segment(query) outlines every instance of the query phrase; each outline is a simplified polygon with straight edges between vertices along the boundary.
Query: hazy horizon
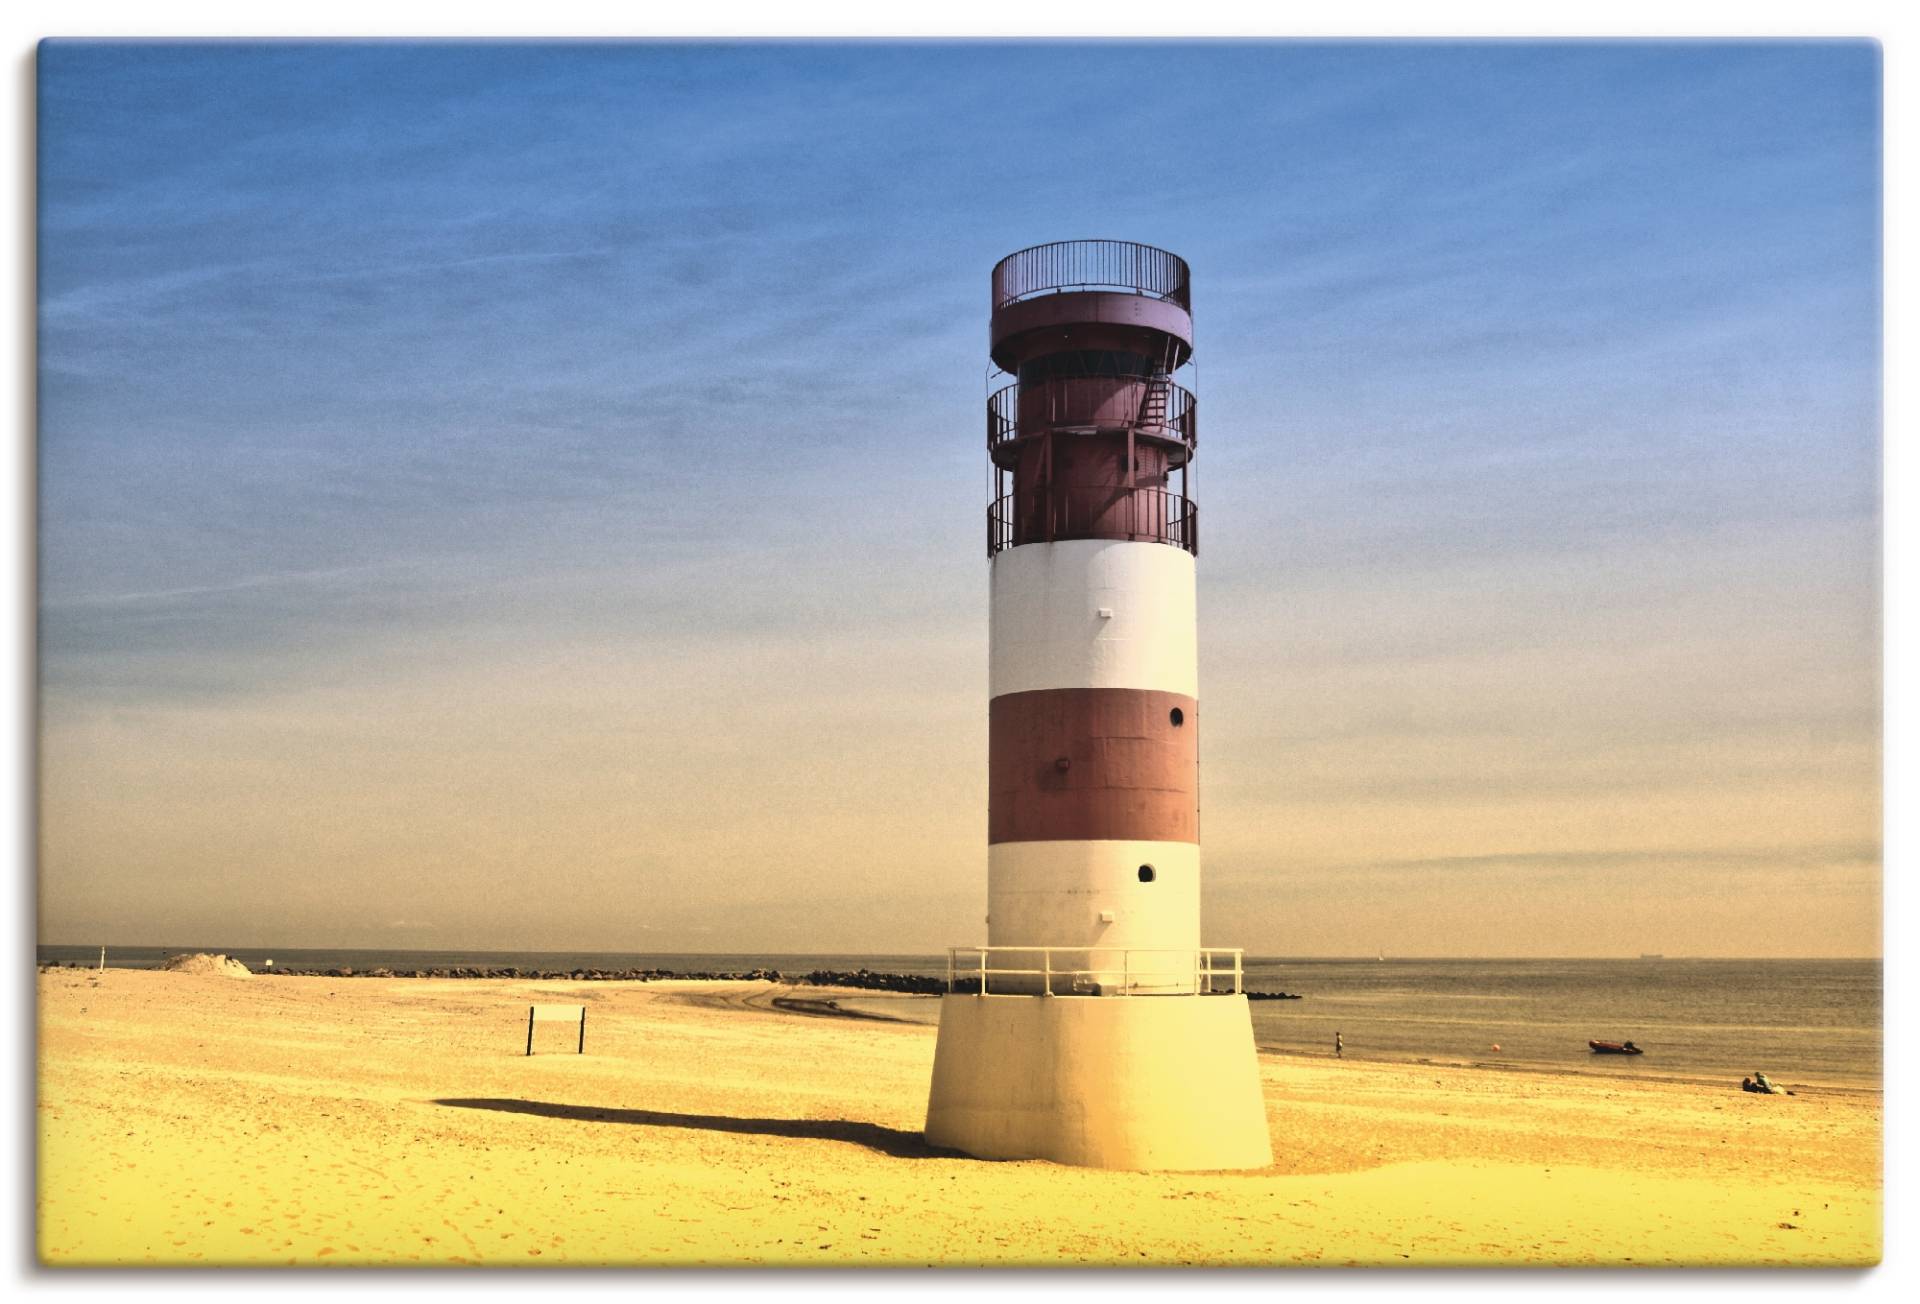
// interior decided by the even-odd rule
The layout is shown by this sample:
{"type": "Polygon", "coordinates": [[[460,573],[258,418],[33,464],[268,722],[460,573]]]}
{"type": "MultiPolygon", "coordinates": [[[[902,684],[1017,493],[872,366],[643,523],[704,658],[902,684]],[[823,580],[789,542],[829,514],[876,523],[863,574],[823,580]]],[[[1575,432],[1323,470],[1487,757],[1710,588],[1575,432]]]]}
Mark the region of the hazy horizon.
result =
{"type": "Polygon", "coordinates": [[[1880,52],[1871,42],[948,44],[48,43],[39,52],[39,934],[134,946],[165,935],[271,948],[931,955],[986,935],[985,343],[988,270],[1006,252],[1062,237],[1137,238],[1191,262],[1203,413],[1198,461],[1203,901],[1206,944],[1301,958],[1880,958],[1880,52]]]}

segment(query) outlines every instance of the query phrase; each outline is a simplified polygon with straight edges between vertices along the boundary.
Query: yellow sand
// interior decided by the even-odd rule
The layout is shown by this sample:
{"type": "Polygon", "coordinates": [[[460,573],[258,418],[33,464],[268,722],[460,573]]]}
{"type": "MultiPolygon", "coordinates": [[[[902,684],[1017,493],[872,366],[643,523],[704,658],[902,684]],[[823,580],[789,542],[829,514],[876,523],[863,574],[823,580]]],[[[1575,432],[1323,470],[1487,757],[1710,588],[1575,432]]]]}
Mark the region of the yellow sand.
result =
{"type": "Polygon", "coordinates": [[[41,975],[38,1252],[50,1264],[691,1264],[1870,1264],[1880,1257],[1880,1095],[1869,1092],[1760,1097],[1723,1087],[1281,1057],[1261,1063],[1278,1165],[1256,1173],[1128,1174],[930,1154],[920,1140],[935,1031],[924,1025],[812,1017],[772,1007],[774,998],[833,994],[761,983],[598,983],[209,976],[114,970],[41,975]],[[526,1006],[533,1001],[587,1003],[587,1055],[573,1055],[574,1029],[542,1023],[534,1057],[524,1057],[526,1006]]]}

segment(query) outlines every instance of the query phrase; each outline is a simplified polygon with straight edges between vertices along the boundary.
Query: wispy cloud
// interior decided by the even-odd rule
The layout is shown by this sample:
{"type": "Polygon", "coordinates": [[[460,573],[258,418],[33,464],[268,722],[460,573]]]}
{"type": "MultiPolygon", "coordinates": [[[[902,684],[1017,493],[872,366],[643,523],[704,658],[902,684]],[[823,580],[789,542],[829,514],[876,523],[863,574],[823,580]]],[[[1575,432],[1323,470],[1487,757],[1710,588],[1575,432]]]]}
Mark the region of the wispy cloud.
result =
{"type": "Polygon", "coordinates": [[[223,583],[105,594],[82,594],[45,599],[42,604],[44,609],[56,611],[73,608],[108,607],[131,604],[164,603],[180,599],[237,593],[266,588],[313,585],[414,568],[422,564],[418,562],[392,562],[377,564],[251,575],[223,583]]]}

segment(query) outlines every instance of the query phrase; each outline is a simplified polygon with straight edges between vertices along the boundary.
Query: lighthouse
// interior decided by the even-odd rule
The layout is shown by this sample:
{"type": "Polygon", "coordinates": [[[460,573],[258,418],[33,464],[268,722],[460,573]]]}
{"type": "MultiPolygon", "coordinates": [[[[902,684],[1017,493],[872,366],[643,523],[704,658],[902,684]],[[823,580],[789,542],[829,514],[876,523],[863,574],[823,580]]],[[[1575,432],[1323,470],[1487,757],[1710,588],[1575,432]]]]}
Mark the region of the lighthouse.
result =
{"type": "Polygon", "coordinates": [[[986,943],[951,948],[926,1126],[928,1141],[986,1158],[1038,1158],[1111,1169],[1259,1168],[1272,1162],[1239,950],[1203,946],[1201,927],[1196,565],[1200,516],[1192,494],[1197,427],[1190,269],[1179,256],[1131,241],[1083,240],[1040,245],[1002,258],[991,274],[990,356],[1005,380],[987,398],[987,444],[994,490],[986,518],[989,567],[989,775],[986,943]]]}

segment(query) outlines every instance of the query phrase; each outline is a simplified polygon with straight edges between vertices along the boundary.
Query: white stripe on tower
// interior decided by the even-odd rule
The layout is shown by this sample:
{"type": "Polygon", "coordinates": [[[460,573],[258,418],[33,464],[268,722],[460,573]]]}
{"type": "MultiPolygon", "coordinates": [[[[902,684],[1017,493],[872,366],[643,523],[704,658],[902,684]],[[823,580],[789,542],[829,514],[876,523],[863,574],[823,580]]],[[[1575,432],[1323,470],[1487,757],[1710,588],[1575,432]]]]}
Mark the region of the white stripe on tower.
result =
{"type": "Polygon", "coordinates": [[[991,562],[990,649],[990,697],[1049,689],[1111,688],[1152,690],[1197,698],[1195,559],[1188,551],[1162,543],[1075,539],[1046,544],[1034,543],[1001,551],[991,562]]]}

